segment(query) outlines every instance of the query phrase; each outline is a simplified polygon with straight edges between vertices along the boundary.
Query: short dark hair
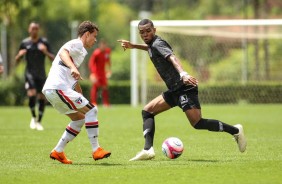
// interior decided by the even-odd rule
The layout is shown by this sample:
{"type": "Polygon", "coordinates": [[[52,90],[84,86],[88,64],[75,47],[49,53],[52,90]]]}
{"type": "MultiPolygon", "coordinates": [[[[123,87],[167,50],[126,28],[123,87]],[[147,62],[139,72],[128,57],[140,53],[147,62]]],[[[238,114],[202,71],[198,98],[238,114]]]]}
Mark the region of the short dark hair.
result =
{"type": "Polygon", "coordinates": [[[98,26],[90,21],[84,21],[79,25],[78,30],[78,32],[77,33],[79,37],[83,36],[83,34],[89,31],[91,33],[93,33],[96,29],[97,33],[99,30],[98,26]]]}
{"type": "Polygon", "coordinates": [[[142,25],[146,25],[146,24],[150,23],[153,28],[154,26],[153,22],[149,19],[143,19],[139,22],[138,26],[142,25]]]}

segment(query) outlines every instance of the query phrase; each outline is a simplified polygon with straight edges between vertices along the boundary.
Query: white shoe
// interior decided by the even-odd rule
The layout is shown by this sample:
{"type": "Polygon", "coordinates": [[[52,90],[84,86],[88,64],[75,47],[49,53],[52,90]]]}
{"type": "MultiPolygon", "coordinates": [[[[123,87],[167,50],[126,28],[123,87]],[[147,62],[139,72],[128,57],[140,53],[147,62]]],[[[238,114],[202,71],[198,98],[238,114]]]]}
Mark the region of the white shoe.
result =
{"type": "Polygon", "coordinates": [[[233,135],[238,145],[238,147],[240,151],[241,152],[243,153],[246,149],[247,143],[246,139],[244,135],[243,126],[240,124],[235,125],[233,126],[239,129],[239,133],[237,134],[235,134],[233,135]]]}
{"type": "Polygon", "coordinates": [[[41,123],[37,122],[36,123],[36,129],[39,131],[43,131],[44,129],[41,123]]]}
{"type": "Polygon", "coordinates": [[[30,128],[32,129],[36,129],[36,122],[35,118],[32,118],[30,122],[30,128]]]}
{"type": "Polygon", "coordinates": [[[143,150],[136,155],[136,156],[129,160],[130,161],[146,160],[150,160],[154,158],[155,157],[155,153],[153,147],[152,147],[148,150],[143,150]]]}

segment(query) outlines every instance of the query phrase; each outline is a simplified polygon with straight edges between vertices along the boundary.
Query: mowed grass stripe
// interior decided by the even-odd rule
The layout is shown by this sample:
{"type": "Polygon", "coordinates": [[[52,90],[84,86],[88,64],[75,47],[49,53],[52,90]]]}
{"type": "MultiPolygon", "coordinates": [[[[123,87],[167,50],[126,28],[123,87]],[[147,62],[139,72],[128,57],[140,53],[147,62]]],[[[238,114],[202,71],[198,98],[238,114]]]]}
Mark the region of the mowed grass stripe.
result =
{"type": "Polygon", "coordinates": [[[49,153],[56,144],[69,121],[67,117],[59,114],[53,108],[48,107],[43,118],[44,131],[40,132],[29,129],[30,113],[28,107],[0,107],[0,183],[100,183],[198,183],[281,183],[282,158],[281,153],[282,148],[281,119],[282,105],[268,105],[203,105],[202,110],[204,117],[218,119],[224,122],[232,124],[243,123],[248,141],[247,152],[243,154],[239,152],[235,142],[229,134],[195,130],[191,127],[181,109],[175,108],[156,116],[156,131],[154,148],[156,152],[156,157],[153,161],[137,162],[127,161],[143,148],[141,108],[132,108],[128,106],[114,106],[108,109],[100,108],[98,117],[100,124],[100,145],[106,149],[113,151],[110,158],[94,162],[91,156],[91,148],[84,128],[74,141],[70,143],[65,150],[68,157],[73,160],[74,165],[64,165],[49,159],[49,153]],[[182,156],[175,160],[169,160],[161,154],[161,145],[164,139],[171,136],[176,136],[183,141],[185,149],[182,156]]]}

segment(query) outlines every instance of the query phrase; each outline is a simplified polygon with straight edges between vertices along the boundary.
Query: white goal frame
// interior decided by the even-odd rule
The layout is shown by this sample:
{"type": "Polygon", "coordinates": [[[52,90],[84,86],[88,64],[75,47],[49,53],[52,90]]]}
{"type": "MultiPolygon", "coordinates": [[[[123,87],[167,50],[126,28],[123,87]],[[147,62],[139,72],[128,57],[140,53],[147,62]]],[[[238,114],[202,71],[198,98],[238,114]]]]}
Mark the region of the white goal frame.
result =
{"type": "MultiPolygon", "coordinates": [[[[153,20],[154,25],[156,28],[161,27],[200,27],[210,26],[208,27],[215,26],[213,27],[222,26],[220,27],[229,26],[265,26],[282,25],[282,19],[245,19],[247,20],[241,19],[235,20],[153,20]]],[[[136,107],[139,103],[139,93],[138,88],[139,84],[138,79],[138,66],[141,66],[138,58],[136,49],[131,49],[131,106],[136,107]]],[[[135,20],[130,22],[130,41],[137,44],[139,35],[137,27],[140,20],[135,20]]],[[[141,84],[141,97],[142,105],[147,96],[146,92],[147,86],[145,79],[141,84]]],[[[242,76],[243,80],[247,77],[247,71],[242,72],[242,76]]],[[[146,76],[146,71],[143,70],[142,76],[146,76]]],[[[242,58],[244,64],[244,55],[247,55],[243,53],[242,58]]]]}

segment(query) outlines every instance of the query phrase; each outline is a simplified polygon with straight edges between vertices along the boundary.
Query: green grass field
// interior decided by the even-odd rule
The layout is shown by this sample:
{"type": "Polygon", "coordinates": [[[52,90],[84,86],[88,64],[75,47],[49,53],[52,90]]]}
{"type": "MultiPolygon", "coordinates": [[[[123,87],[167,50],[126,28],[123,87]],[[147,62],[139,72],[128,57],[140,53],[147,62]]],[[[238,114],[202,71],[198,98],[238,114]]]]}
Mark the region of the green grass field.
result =
{"type": "Polygon", "coordinates": [[[238,151],[237,145],[229,134],[194,130],[187,121],[185,116],[180,109],[176,108],[166,112],[156,117],[156,124],[155,145],[156,159],[149,161],[131,162],[127,161],[142,149],[144,141],[142,135],[141,108],[132,108],[128,106],[114,106],[108,109],[99,108],[100,136],[100,145],[106,149],[113,151],[110,158],[98,161],[94,161],[91,157],[91,148],[84,128],[80,134],[73,142],[69,143],[65,151],[69,159],[73,159],[74,165],[64,165],[56,161],[49,159],[49,153],[56,144],[69,121],[66,117],[57,113],[53,108],[47,107],[44,119],[45,130],[41,132],[29,129],[30,114],[28,107],[0,107],[0,114],[0,180],[0,184],[19,183],[38,183],[42,184],[53,183],[132,183],[136,184],[147,183],[176,183],[199,184],[205,183],[228,184],[236,183],[240,184],[251,183],[271,184],[282,183],[282,105],[203,105],[203,115],[207,118],[215,118],[231,124],[243,123],[248,142],[247,151],[243,154],[238,151]],[[171,136],[179,137],[183,141],[185,149],[182,156],[175,160],[169,160],[161,153],[161,145],[163,140],[171,136]]]}

